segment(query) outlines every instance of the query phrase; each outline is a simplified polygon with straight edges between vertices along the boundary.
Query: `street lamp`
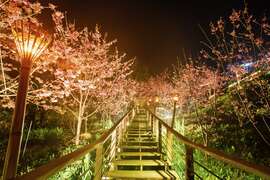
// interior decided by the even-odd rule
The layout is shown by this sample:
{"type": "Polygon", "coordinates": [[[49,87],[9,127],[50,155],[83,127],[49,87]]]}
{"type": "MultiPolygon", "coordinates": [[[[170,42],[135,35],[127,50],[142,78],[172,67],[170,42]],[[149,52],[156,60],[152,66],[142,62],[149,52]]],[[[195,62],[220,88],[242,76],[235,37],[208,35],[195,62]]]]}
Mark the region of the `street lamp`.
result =
{"type": "Polygon", "coordinates": [[[155,100],[156,103],[160,102],[159,101],[159,97],[156,97],[155,100]]]}
{"type": "Polygon", "coordinates": [[[51,38],[47,34],[32,23],[31,24],[28,18],[24,20],[16,21],[11,25],[12,32],[16,46],[18,56],[19,56],[21,65],[19,82],[18,87],[15,106],[9,138],[4,167],[3,172],[3,176],[4,180],[8,179],[12,179],[16,176],[17,166],[19,158],[22,138],[24,122],[26,103],[29,76],[31,71],[32,62],[38,59],[42,52],[47,48],[51,41],[51,38]]]}
{"type": "Polygon", "coordinates": [[[171,127],[173,128],[175,122],[176,108],[176,104],[179,99],[178,96],[174,96],[173,99],[173,113],[171,127]]]}
{"type": "Polygon", "coordinates": [[[159,97],[155,97],[155,104],[154,109],[155,107],[154,111],[155,115],[157,112],[157,108],[159,101],[159,97]]]}
{"type": "Polygon", "coordinates": [[[149,100],[148,98],[147,105],[150,106],[152,102],[152,101],[151,97],[149,100]]]}

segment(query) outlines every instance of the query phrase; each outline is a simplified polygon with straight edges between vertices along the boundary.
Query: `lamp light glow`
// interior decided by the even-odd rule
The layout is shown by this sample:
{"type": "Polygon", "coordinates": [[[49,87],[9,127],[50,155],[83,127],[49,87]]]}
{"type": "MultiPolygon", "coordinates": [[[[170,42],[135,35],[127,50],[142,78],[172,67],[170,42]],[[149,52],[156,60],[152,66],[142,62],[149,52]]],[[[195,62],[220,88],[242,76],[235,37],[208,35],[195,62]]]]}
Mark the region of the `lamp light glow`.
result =
{"type": "Polygon", "coordinates": [[[14,38],[14,41],[16,45],[17,51],[18,54],[21,59],[34,61],[39,58],[39,57],[42,53],[48,46],[51,42],[51,38],[47,33],[43,31],[28,20],[19,20],[21,21],[16,21],[11,25],[12,29],[12,33],[14,38]]]}
{"type": "Polygon", "coordinates": [[[173,99],[174,101],[178,101],[179,100],[178,96],[174,96],[173,99]]]}

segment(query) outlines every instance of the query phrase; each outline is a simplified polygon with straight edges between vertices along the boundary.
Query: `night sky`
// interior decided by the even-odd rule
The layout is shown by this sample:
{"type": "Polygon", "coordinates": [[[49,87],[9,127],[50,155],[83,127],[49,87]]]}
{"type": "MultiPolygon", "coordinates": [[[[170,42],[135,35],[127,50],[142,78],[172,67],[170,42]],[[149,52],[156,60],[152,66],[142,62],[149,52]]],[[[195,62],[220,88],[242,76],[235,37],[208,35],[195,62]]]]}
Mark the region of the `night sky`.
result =
{"type": "MultiPolygon", "coordinates": [[[[229,15],[233,8],[238,9],[244,6],[243,0],[189,0],[185,1],[181,0],[94,0],[56,0],[54,1],[47,1],[55,4],[59,6],[60,10],[67,11],[68,19],[73,22],[75,19],[76,25],[80,28],[86,26],[94,28],[96,24],[100,25],[102,32],[107,32],[110,39],[118,39],[118,46],[120,51],[127,53],[129,57],[136,57],[139,68],[145,68],[149,69],[150,73],[155,73],[160,72],[171,65],[176,63],[178,56],[181,60],[183,47],[186,52],[195,56],[198,52],[200,48],[200,41],[204,39],[202,34],[198,26],[199,23],[203,28],[207,30],[210,21],[216,21],[219,17],[229,15]]],[[[268,11],[267,0],[248,1],[250,9],[254,14],[261,16],[268,11]]]]}

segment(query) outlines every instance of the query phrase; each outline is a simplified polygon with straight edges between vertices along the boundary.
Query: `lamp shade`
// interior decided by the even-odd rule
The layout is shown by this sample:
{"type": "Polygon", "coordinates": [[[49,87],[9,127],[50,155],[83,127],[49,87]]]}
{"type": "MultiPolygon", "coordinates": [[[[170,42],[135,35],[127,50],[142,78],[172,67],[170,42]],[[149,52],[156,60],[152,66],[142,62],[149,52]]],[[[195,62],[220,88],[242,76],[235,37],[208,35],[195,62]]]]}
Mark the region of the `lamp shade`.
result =
{"type": "Polygon", "coordinates": [[[19,55],[21,59],[27,60],[34,61],[39,58],[39,57],[42,53],[48,46],[51,42],[51,36],[49,36],[46,32],[41,30],[38,26],[30,22],[29,19],[22,19],[24,20],[19,20],[14,22],[11,26],[12,32],[16,46],[18,54],[19,55]]]}
{"type": "Polygon", "coordinates": [[[178,96],[174,96],[173,99],[174,101],[178,101],[179,100],[178,96]]]}

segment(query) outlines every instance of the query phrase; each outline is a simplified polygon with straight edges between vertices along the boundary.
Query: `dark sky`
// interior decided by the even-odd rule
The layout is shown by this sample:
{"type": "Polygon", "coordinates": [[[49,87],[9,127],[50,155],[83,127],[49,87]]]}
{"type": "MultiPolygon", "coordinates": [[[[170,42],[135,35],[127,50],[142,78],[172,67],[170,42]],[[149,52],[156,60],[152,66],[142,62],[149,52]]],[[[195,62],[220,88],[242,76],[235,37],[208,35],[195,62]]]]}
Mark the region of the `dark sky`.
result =
{"type": "MultiPolygon", "coordinates": [[[[153,0],[56,0],[51,2],[59,6],[61,10],[66,11],[70,21],[75,20],[78,27],[86,26],[93,28],[98,23],[101,27],[103,32],[107,32],[110,39],[118,39],[118,46],[120,50],[127,53],[131,57],[136,57],[139,67],[147,67],[151,73],[159,72],[177,62],[177,57],[181,57],[183,47],[188,52],[192,52],[194,55],[199,51],[200,41],[204,39],[198,27],[198,23],[207,30],[210,21],[217,20],[219,17],[228,15],[233,8],[238,9],[244,6],[243,0],[153,0]]],[[[267,0],[253,0],[247,1],[252,12],[256,14],[261,15],[267,11],[267,0]]]]}

